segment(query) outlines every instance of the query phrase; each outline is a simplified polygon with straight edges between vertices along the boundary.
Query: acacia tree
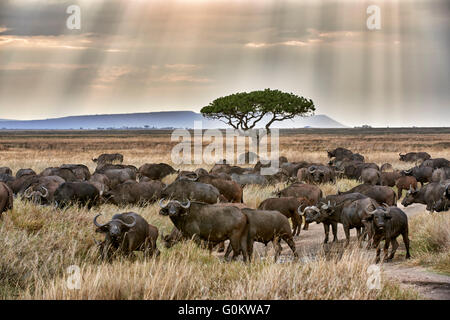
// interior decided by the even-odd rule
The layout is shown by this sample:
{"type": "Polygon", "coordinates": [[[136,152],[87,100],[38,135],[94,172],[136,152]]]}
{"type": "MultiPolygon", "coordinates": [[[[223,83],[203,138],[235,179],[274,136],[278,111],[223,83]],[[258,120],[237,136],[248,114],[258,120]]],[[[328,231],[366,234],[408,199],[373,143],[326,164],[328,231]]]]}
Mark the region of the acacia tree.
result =
{"type": "Polygon", "coordinates": [[[246,131],[253,129],[267,116],[268,121],[264,126],[268,133],[271,125],[275,122],[294,118],[298,116],[309,116],[314,114],[315,108],[313,101],[296,95],[291,93],[287,93],[277,90],[266,89],[258,91],[237,93],[216,99],[207,106],[201,109],[202,115],[210,119],[219,120],[227,124],[236,129],[246,131]]]}
{"type": "Polygon", "coordinates": [[[275,122],[294,118],[298,116],[309,116],[314,114],[315,108],[313,101],[297,95],[276,90],[265,89],[258,91],[238,93],[216,99],[207,106],[201,109],[202,115],[210,119],[219,120],[238,130],[241,135],[253,135],[256,139],[256,148],[258,148],[261,136],[259,130],[254,130],[260,122],[268,120],[264,126],[266,130],[263,134],[267,134],[270,130],[270,126],[275,122]]]}

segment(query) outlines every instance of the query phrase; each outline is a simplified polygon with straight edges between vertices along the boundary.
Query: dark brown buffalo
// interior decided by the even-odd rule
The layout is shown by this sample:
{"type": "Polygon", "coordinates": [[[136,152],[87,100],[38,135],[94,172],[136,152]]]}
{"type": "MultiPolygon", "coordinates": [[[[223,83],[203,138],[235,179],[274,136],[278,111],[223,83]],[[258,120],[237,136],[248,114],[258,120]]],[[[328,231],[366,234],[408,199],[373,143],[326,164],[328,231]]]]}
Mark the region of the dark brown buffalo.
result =
{"type": "Polygon", "coordinates": [[[420,182],[422,186],[426,183],[428,183],[432,181],[433,168],[432,167],[424,166],[416,166],[411,169],[402,171],[402,175],[412,176],[416,178],[417,182],[420,182]]]}
{"type": "Polygon", "coordinates": [[[31,184],[37,182],[40,178],[36,175],[24,175],[11,181],[7,182],[7,184],[11,189],[13,191],[14,195],[23,194],[23,193],[26,189],[30,187],[31,184]]]}
{"type": "Polygon", "coordinates": [[[328,151],[327,149],[328,158],[336,158],[337,160],[341,160],[345,158],[350,159],[353,153],[352,151],[341,147],[339,147],[331,151],[328,151]]]}
{"type": "Polygon", "coordinates": [[[344,172],[344,174],[347,178],[352,179],[356,179],[356,180],[360,179],[363,170],[368,168],[372,168],[377,170],[379,171],[380,170],[377,164],[373,163],[366,163],[354,161],[353,161],[345,165],[344,172]]]}
{"type": "Polygon", "coordinates": [[[138,182],[130,180],[116,186],[112,189],[104,193],[104,197],[106,201],[114,204],[119,206],[124,205],[128,205],[132,204],[139,205],[144,205],[148,203],[153,202],[160,198],[163,190],[165,186],[162,182],[153,180],[148,182],[138,182]]]}
{"type": "Polygon", "coordinates": [[[414,162],[419,160],[423,160],[424,161],[430,159],[431,157],[428,153],[424,152],[410,152],[403,155],[400,152],[399,155],[399,159],[400,161],[409,162],[414,162]]]}
{"type": "Polygon", "coordinates": [[[377,247],[376,262],[377,264],[380,260],[380,249],[379,245],[381,240],[385,239],[384,252],[384,261],[390,261],[392,260],[399,245],[396,239],[399,235],[402,235],[406,250],[406,259],[410,259],[408,231],[408,219],[406,214],[400,209],[396,207],[382,206],[384,207],[378,207],[374,210],[369,212],[369,216],[365,219],[372,224],[374,232],[373,241],[374,247],[377,247]],[[387,255],[390,243],[392,245],[391,254],[387,255]]]}
{"type": "Polygon", "coordinates": [[[79,181],[87,181],[91,178],[91,174],[88,167],[84,165],[80,164],[64,164],[59,168],[66,169],[70,169],[74,174],[79,181]]]}
{"type": "Polygon", "coordinates": [[[412,176],[401,176],[396,180],[395,184],[397,188],[397,198],[400,200],[402,196],[403,192],[403,190],[409,190],[412,186],[412,188],[417,189],[417,180],[412,176]]]}
{"type": "Polygon", "coordinates": [[[97,169],[94,174],[103,174],[108,177],[109,181],[109,186],[111,189],[116,187],[118,185],[127,181],[136,181],[137,175],[137,169],[133,166],[106,165],[106,166],[97,169]]]}
{"type": "Polygon", "coordinates": [[[58,207],[63,208],[69,205],[75,205],[86,206],[90,209],[94,206],[98,204],[100,199],[100,194],[97,188],[91,184],[87,182],[65,182],[58,187],[54,193],[54,201],[58,207]]]}
{"type": "Polygon", "coordinates": [[[0,220],[2,217],[3,212],[6,212],[13,209],[13,193],[11,189],[4,183],[0,181],[0,220]]]}
{"type": "Polygon", "coordinates": [[[308,171],[311,176],[311,180],[315,183],[325,183],[330,182],[335,183],[336,177],[335,178],[335,173],[333,169],[329,167],[321,165],[313,165],[309,167],[308,166],[308,171]]]}
{"type": "Polygon", "coordinates": [[[199,202],[191,202],[181,203],[178,201],[171,201],[164,205],[161,199],[160,204],[161,207],[160,214],[164,216],[169,216],[171,220],[184,237],[192,239],[198,243],[202,240],[207,241],[210,251],[216,245],[229,239],[233,252],[233,258],[235,258],[242,252],[245,262],[247,259],[247,239],[249,223],[246,215],[241,212],[237,207],[231,206],[212,205],[199,202]]]}
{"type": "Polygon", "coordinates": [[[0,167],[0,174],[3,174],[12,176],[12,170],[8,167],[0,167]]]}
{"type": "Polygon", "coordinates": [[[360,178],[363,183],[374,185],[379,185],[381,181],[381,176],[380,171],[377,170],[373,168],[366,168],[362,170],[360,178]]]}
{"type": "Polygon", "coordinates": [[[401,177],[402,176],[401,172],[397,171],[392,171],[394,172],[381,172],[381,185],[384,186],[394,187],[397,179],[401,177]]]}
{"type": "Polygon", "coordinates": [[[170,198],[181,201],[189,200],[193,200],[200,201],[206,203],[213,204],[217,203],[220,198],[220,194],[219,190],[215,187],[209,184],[187,180],[177,180],[172,183],[162,190],[161,197],[170,198]]]}
{"type": "Polygon", "coordinates": [[[152,164],[146,164],[142,165],[139,169],[139,175],[147,177],[153,180],[160,180],[169,175],[173,174],[177,172],[173,167],[167,164],[163,163],[156,164],[154,163],[152,164]]]}
{"type": "Polygon", "coordinates": [[[91,160],[99,165],[104,164],[111,164],[115,162],[117,162],[122,163],[124,158],[122,154],[116,153],[112,154],[103,154],[101,155],[97,158],[91,160]]]}
{"type": "Polygon", "coordinates": [[[426,185],[419,190],[417,189],[409,188],[408,192],[402,202],[402,205],[406,207],[414,203],[418,203],[425,204],[427,210],[433,212],[435,204],[441,199],[442,195],[445,191],[445,185],[439,183],[433,182],[426,185]]]}
{"type": "Polygon", "coordinates": [[[384,172],[390,170],[394,171],[393,166],[389,163],[385,163],[383,164],[382,164],[380,168],[380,172],[384,172]]]}
{"type": "Polygon", "coordinates": [[[58,176],[36,176],[36,179],[32,179],[32,180],[27,188],[23,193],[24,197],[30,200],[35,203],[42,204],[50,204],[54,202],[54,195],[59,186],[65,182],[64,179],[58,176]]]}
{"type": "Polygon", "coordinates": [[[348,193],[350,194],[336,195],[330,195],[320,201],[317,205],[309,206],[304,209],[302,213],[305,218],[305,222],[310,223],[314,222],[318,223],[323,223],[325,236],[324,243],[328,243],[329,237],[330,225],[332,228],[333,238],[333,242],[337,242],[337,225],[339,221],[338,219],[341,215],[342,210],[345,204],[356,200],[368,198],[364,195],[359,193],[348,193]]]}
{"type": "Polygon", "coordinates": [[[437,158],[435,159],[429,159],[423,162],[421,166],[423,166],[430,167],[434,169],[441,168],[450,167],[450,161],[444,158],[437,158]]]}
{"type": "Polygon", "coordinates": [[[32,169],[19,169],[16,173],[16,179],[18,179],[22,177],[23,176],[32,176],[36,175],[36,172],[32,169]]]}
{"type": "Polygon", "coordinates": [[[439,212],[446,211],[449,209],[450,205],[450,182],[448,179],[445,184],[445,190],[441,198],[437,201],[436,202],[433,208],[435,210],[433,211],[439,212]]]}
{"type": "Polygon", "coordinates": [[[203,183],[209,184],[217,188],[222,196],[229,202],[243,203],[243,190],[239,184],[234,181],[225,180],[216,176],[212,175],[204,175],[197,178],[196,181],[203,183]]]}
{"type": "Polygon", "coordinates": [[[58,176],[62,178],[67,182],[72,182],[79,181],[79,180],[75,174],[71,169],[67,168],[52,167],[45,169],[42,173],[41,171],[40,176],[58,176]]]}
{"type": "Polygon", "coordinates": [[[277,210],[285,216],[292,221],[293,235],[300,235],[301,228],[302,222],[302,218],[298,211],[298,209],[302,210],[310,204],[309,200],[305,198],[287,197],[283,197],[279,198],[269,198],[263,201],[258,207],[259,210],[277,210]]]}
{"type": "Polygon", "coordinates": [[[288,197],[305,198],[309,200],[315,204],[322,198],[322,192],[320,188],[315,185],[306,184],[302,183],[295,183],[276,193],[277,197],[288,197]]]}
{"type": "Polygon", "coordinates": [[[343,194],[356,193],[360,193],[369,197],[373,199],[379,203],[385,203],[391,206],[396,206],[397,198],[396,194],[390,187],[364,184],[361,184],[351,189],[346,192],[338,192],[339,195],[343,194]]]}
{"type": "Polygon", "coordinates": [[[12,175],[6,174],[0,174],[0,182],[2,182],[6,183],[14,181],[15,179],[12,175]]]}
{"type": "MultiPolygon", "coordinates": [[[[285,241],[293,252],[294,257],[298,257],[290,225],[288,219],[278,211],[259,210],[251,209],[243,209],[241,210],[247,217],[249,224],[247,239],[247,248],[249,260],[252,258],[254,241],[260,242],[266,245],[270,242],[273,243],[275,250],[275,254],[274,258],[276,263],[282,250],[281,244],[281,240],[285,241]]],[[[224,258],[227,258],[231,250],[229,245],[224,258]]]]}
{"type": "Polygon", "coordinates": [[[434,170],[432,176],[432,182],[441,182],[445,180],[450,179],[450,167],[445,167],[443,168],[439,168],[434,170]]]}
{"type": "Polygon", "coordinates": [[[101,196],[106,192],[110,190],[110,186],[111,184],[110,180],[106,175],[98,173],[97,173],[93,175],[92,175],[89,180],[88,182],[96,187],[99,191],[101,196]]]}
{"type": "Polygon", "coordinates": [[[348,245],[350,241],[350,229],[356,228],[358,240],[361,240],[366,226],[363,221],[368,217],[368,210],[374,210],[378,205],[377,201],[359,194],[359,196],[341,200],[338,205],[332,204],[330,200],[328,205],[323,205],[320,209],[320,214],[316,221],[322,221],[320,222],[328,221],[342,224],[346,238],[346,245],[348,245]]]}
{"type": "Polygon", "coordinates": [[[301,168],[306,168],[313,164],[310,163],[305,161],[301,161],[299,162],[293,162],[291,163],[287,162],[280,165],[280,168],[287,170],[286,171],[290,177],[296,177],[297,175],[298,170],[301,168]]]}
{"type": "Polygon", "coordinates": [[[114,215],[110,221],[104,224],[100,224],[96,221],[100,214],[98,214],[94,219],[94,225],[97,227],[96,232],[105,234],[105,238],[103,242],[97,243],[100,248],[101,257],[107,259],[111,259],[112,255],[116,253],[127,255],[131,255],[135,251],[144,251],[145,256],[159,256],[159,251],[157,247],[158,230],[155,226],[150,225],[141,215],[131,212],[114,215]]]}

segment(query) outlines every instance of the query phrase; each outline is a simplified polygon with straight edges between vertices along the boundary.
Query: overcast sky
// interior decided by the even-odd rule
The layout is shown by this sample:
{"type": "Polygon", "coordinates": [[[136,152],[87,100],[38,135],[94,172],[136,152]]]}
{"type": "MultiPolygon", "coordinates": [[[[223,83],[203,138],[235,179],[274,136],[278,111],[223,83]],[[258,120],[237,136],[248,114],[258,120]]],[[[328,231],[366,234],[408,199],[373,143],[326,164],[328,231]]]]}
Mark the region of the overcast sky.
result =
{"type": "Polygon", "coordinates": [[[19,119],[36,119],[71,115],[186,110],[198,111],[215,98],[237,92],[271,88],[295,93],[313,99],[317,108],[316,114],[325,114],[346,125],[403,126],[450,126],[450,54],[450,5],[448,0],[399,1],[241,0],[28,0],[0,0],[0,118],[19,119]],[[81,6],[81,31],[66,29],[67,7],[74,4],[81,6]],[[366,9],[371,3],[381,7],[381,30],[368,30],[366,9]]]}

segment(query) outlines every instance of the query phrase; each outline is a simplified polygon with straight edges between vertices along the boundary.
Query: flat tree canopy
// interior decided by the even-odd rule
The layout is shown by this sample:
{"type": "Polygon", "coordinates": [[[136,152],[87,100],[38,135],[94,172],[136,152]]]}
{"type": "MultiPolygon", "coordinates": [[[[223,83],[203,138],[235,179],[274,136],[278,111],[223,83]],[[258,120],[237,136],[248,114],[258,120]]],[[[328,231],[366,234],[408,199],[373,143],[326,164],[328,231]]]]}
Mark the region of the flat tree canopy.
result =
{"type": "Polygon", "coordinates": [[[257,124],[262,120],[264,116],[269,116],[269,120],[264,127],[268,130],[274,122],[295,118],[297,116],[309,116],[314,114],[315,108],[313,101],[296,95],[291,93],[287,93],[277,90],[266,89],[258,91],[237,93],[216,99],[207,106],[202,108],[200,113],[207,118],[219,120],[227,124],[236,129],[247,130],[254,129],[257,124]]]}

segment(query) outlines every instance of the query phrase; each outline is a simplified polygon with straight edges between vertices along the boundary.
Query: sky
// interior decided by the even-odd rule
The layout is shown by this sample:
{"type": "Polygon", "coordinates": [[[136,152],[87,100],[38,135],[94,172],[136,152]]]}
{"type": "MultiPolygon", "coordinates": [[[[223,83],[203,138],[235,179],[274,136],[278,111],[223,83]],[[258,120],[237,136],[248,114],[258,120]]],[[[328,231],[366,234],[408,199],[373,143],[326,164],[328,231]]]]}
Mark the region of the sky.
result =
{"type": "Polygon", "coordinates": [[[271,88],[293,93],[312,99],[316,106],[316,114],[325,114],[348,126],[370,125],[375,126],[450,126],[450,2],[446,0],[394,0],[384,1],[340,0],[77,0],[0,0],[0,119],[39,119],[75,115],[187,110],[198,111],[216,98],[233,93],[271,88]],[[67,7],[75,4],[81,8],[81,30],[67,29],[67,7]],[[366,23],[369,16],[366,11],[369,5],[379,5],[381,22],[380,30],[369,30],[366,23]]]}

